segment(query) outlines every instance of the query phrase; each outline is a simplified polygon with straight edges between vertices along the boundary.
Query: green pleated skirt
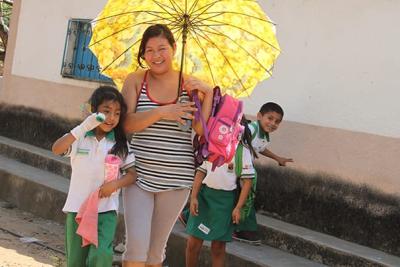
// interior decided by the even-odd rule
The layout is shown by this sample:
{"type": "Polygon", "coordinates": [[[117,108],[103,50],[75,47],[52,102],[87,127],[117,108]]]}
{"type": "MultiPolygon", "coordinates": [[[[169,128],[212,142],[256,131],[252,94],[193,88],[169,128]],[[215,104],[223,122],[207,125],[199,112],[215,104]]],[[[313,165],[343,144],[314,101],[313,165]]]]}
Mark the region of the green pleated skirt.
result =
{"type": "Polygon", "coordinates": [[[188,234],[203,240],[213,241],[214,240],[227,242],[232,241],[232,234],[234,230],[234,226],[232,222],[232,212],[236,202],[236,190],[230,191],[218,190],[210,188],[203,184],[198,195],[199,208],[199,215],[197,216],[190,215],[187,224],[186,231],[188,234]]]}

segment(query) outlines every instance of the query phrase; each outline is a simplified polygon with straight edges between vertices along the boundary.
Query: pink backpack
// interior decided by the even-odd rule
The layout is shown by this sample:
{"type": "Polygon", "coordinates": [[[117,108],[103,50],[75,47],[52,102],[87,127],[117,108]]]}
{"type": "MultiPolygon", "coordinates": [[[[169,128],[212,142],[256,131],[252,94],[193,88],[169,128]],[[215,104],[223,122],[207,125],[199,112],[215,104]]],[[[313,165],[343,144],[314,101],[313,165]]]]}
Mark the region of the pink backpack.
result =
{"type": "Polygon", "coordinates": [[[214,87],[213,102],[211,115],[206,125],[205,121],[201,114],[201,106],[196,91],[192,96],[198,110],[195,114],[195,120],[201,119],[204,131],[204,136],[199,137],[197,134],[193,141],[195,156],[195,165],[197,166],[201,165],[204,160],[206,160],[212,163],[212,170],[226,163],[228,163],[233,159],[244,128],[240,123],[243,115],[243,102],[231,96],[226,94],[223,97],[219,87],[214,87]]]}

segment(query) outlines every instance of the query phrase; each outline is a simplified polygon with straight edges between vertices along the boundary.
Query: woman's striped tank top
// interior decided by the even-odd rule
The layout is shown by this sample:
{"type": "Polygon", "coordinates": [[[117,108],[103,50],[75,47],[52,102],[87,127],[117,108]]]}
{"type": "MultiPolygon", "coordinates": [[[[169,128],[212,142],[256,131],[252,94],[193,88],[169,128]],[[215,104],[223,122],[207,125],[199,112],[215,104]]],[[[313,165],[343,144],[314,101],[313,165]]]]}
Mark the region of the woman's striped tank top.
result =
{"type": "MultiPolygon", "coordinates": [[[[193,149],[191,139],[191,130],[186,132],[181,130],[175,121],[160,120],[142,131],[134,134],[131,139],[130,146],[135,154],[136,162],[135,166],[138,176],[137,181],[137,185],[143,189],[148,191],[155,192],[191,187],[194,177],[194,170],[195,172],[193,149]]],[[[138,99],[136,112],[141,112],[150,110],[162,105],[152,100],[147,89],[146,77],[146,73],[138,99]]],[[[182,90],[181,97],[181,102],[186,102],[190,101],[189,97],[186,90],[182,90]]]]}

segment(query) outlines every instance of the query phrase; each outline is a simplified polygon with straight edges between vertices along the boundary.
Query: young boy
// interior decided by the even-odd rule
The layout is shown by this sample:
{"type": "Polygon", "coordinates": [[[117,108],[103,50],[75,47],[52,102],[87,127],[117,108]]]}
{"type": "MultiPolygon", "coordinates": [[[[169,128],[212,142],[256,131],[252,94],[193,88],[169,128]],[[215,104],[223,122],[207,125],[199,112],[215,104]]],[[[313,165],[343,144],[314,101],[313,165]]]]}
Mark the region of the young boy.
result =
{"type": "MultiPolygon", "coordinates": [[[[256,152],[260,154],[275,160],[280,166],[286,166],[286,163],[294,161],[290,158],[285,158],[275,154],[267,148],[270,141],[269,134],[277,130],[283,118],[284,113],[282,108],[277,103],[269,102],[263,105],[257,115],[257,120],[249,124],[252,135],[252,141],[251,143],[256,152]]],[[[257,229],[256,212],[254,206],[254,196],[252,199],[251,208],[246,219],[241,221],[239,225],[236,227],[236,231],[232,237],[236,240],[256,245],[260,245],[261,241],[257,235],[257,229]]],[[[252,192],[256,192],[257,176],[253,179],[252,192]]]]}
{"type": "MultiPolygon", "coordinates": [[[[294,161],[290,158],[281,157],[275,154],[267,148],[270,142],[269,134],[277,130],[284,116],[284,110],[277,104],[269,101],[262,106],[257,114],[257,120],[250,123],[249,126],[252,136],[252,140],[251,145],[257,153],[273,159],[281,166],[286,166],[286,163],[294,161]]],[[[251,206],[250,210],[246,219],[241,220],[240,224],[236,226],[236,229],[232,239],[256,245],[261,244],[261,240],[258,237],[257,230],[256,211],[254,205],[254,195],[252,198],[252,203],[247,203],[245,204],[251,206]]],[[[180,222],[186,226],[187,219],[189,216],[189,209],[185,208],[178,218],[180,222]]],[[[256,192],[257,173],[252,181],[252,192],[256,192]]]]}

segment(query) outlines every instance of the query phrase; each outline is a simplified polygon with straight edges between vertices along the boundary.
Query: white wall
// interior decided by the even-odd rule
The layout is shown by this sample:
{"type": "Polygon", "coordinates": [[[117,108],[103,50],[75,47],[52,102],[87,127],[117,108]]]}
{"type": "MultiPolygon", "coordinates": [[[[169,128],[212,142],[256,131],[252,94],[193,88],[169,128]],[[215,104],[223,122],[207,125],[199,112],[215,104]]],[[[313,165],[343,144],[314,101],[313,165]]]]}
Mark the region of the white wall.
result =
{"type": "MultiPolygon", "coordinates": [[[[275,101],[281,104],[286,112],[286,120],[400,138],[400,106],[397,101],[400,97],[400,80],[396,75],[400,68],[400,27],[400,1],[386,0],[338,0],[334,1],[312,0],[259,0],[260,4],[277,24],[278,37],[283,52],[277,62],[273,77],[259,85],[250,98],[246,100],[246,112],[255,114],[263,102],[275,101]]],[[[57,0],[24,1],[22,3],[12,74],[47,81],[85,87],[94,86],[88,82],[62,78],[60,72],[68,19],[73,18],[95,18],[107,0],[57,0]],[[32,15],[36,20],[32,24],[32,15]]]]}
{"type": "Polygon", "coordinates": [[[250,98],[245,103],[247,113],[255,114],[263,102],[275,101],[281,104],[286,112],[285,119],[293,121],[375,134],[392,137],[400,137],[400,81],[399,77],[400,65],[400,1],[382,0],[337,0],[333,1],[313,0],[260,0],[259,2],[271,19],[277,23],[277,32],[281,47],[282,53],[277,62],[272,78],[259,84],[250,98]]]}
{"type": "Polygon", "coordinates": [[[30,1],[22,1],[16,45],[12,71],[12,74],[41,80],[73,85],[80,86],[91,87],[89,82],[75,80],[62,78],[60,74],[65,41],[67,31],[68,21],[71,18],[94,19],[99,13],[106,1],[107,0],[70,0],[56,1],[52,0],[30,1]]]}

